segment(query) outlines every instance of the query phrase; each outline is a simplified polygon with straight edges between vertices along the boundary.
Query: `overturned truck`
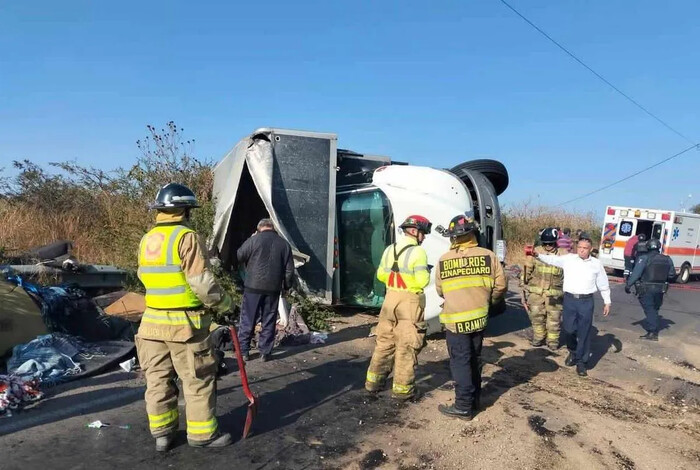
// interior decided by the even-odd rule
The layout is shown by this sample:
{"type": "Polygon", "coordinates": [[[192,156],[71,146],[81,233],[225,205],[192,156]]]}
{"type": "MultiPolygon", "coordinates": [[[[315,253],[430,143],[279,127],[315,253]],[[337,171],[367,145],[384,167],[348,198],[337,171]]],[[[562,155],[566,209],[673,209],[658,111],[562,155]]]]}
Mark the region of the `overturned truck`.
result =
{"type": "MultiPolygon", "coordinates": [[[[239,270],[235,252],[255,230],[258,220],[268,217],[273,220],[278,231],[293,247],[300,288],[324,302],[364,307],[379,307],[385,295],[384,286],[376,280],[375,273],[384,249],[400,235],[399,225],[409,214],[425,215],[433,224],[446,226],[453,216],[473,209],[480,226],[480,244],[496,252],[503,262],[505,254],[498,197],[508,187],[508,172],[501,163],[493,160],[471,160],[447,170],[410,165],[379,156],[367,155],[337,148],[337,136],[333,134],[269,128],[261,128],[239,142],[214,169],[214,192],[217,201],[212,246],[225,268],[234,272],[239,270]]],[[[432,266],[449,247],[449,240],[435,230],[423,242],[432,266]]],[[[439,314],[441,302],[432,280],[426,291],[426,320],[435,319],[439,314]]]]}

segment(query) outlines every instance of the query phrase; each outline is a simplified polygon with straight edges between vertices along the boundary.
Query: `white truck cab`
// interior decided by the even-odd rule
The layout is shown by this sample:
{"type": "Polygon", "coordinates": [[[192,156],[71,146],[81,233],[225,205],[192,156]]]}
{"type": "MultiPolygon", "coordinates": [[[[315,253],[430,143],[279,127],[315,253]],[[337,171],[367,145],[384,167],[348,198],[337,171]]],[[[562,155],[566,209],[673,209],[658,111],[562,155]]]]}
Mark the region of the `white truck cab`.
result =
{"type": "MultiPolygon", "coordinates": [[[[262,128],[243,139],[224,157],[214,170],[214,191],[217,202],[212,245],[225,268],[237,271],[236,249],[254,232],[257,222],[264,217],[272,218],[278,231],[294,249],[299,281],[305,291],[325,302],[364,307],[380,307],[385,293],[384,286],[376,278],[376,271],[384,249],[401,235],[399,226],[407,216],[415,214],[427,217],[434,226],[447,226],[453,216],[473,210],[481,228],[480,243],[496,252],[503,262],[505,255],[505,244],[502,239],[500,210],[497,197],[508,186],[508,173],[501,163],[491,160],[477,160],[466,162],[449,170],[410,165],[393,161],[388,157],[365,155],[337,148],[337,136],[332,134],[269,128],[262,128]]],[[[435,265],[440,257],[449,247],[449,240],[433,230],[423,242],[430,265],[435,265]]],[[[437,319],[442,303],[432,280],[426,290],[426,320],[437,319]]]]}

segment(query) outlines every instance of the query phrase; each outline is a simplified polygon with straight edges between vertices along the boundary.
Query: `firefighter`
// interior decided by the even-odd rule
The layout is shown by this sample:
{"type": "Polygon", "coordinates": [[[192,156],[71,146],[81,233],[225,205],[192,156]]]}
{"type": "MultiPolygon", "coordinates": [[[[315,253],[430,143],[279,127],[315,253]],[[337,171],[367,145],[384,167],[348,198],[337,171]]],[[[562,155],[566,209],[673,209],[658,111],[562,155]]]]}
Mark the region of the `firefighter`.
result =
{"type": "Polygon", "coordinates": [[[669,281],[675,279],[675,268],[671,258],[666,255],[660,254],[661,242],[657,239],[652,239],[647,242],[648,253],[640,256],[635,262],[633,271],[626,280],[625,292],[631,293],[631,287],[635,284],[638,298],[646,317],[644,324],[646,334],[641,336],[642,339],[658,341],[659,319],[658,312],[662,304],[664,294],[667,290],[669,281]]]}
{"type": "Polygon", "coordinates": [[[386,248],[377,271],[377,278],[386,285],[387,292],[380,312],[378,324],[376,328],[376,346],[367,372],[365,387],[370,393],[376,393],[383,389],[388,375],[393,370],[392,397],[399,400],[415,399],[418,395],[414,384],[417,356],[423,347],[426,328],[424,317],[425,300],[424,289],[429,283],[430,277],[426,251],[420,246],[426,235],[431,232],[431,224],[428,219],[419,215],[413,215],[406,218],[400,227],[405,235],[400,240],[386,248]]]}
{"type": "MultiPolygon", "coordinates": [[[[561,314],[563,309],[563,269],[548,265],[531,256],[527,256],[524,269],[521,274],[522,303],[530,318],[533,330],[532,347],[538,347],[544,345],[545,341],[550,350],[556,351],[559,347],[561,314]]],[[[556,228],[545,228],[539,235],[540,246],[534,248],[539,254],[562,254],[557,246],[558,234],[556,228]]]]}
{"type": "Polygon", "coordinates": [[[494,252],[478,246],[477,238],[478,226],[471,212],[454,217],[443,235],[451,238],[451,249],[440,257],[435,277],[437,294],[444,298],[443,308],[439,318],[446,330],[446,338],[452,377],[455,382],[455,403],[451,405],[439,405],[438,410],[447,416],[470,420],[478,410],[481,388],[481,362],[480,358],[485,327],[487,323],[489,307],[500,302],[504,297],[507,290],[507,281],[502,267],[494,252]]]}
{"type": "Polygon", "coordinates": [[[204,245],[188,225],[191,209],[200,207],[193,192],[184,185],[170,183],[161,188],[151,209],[157,210],[156,225],[140,240],[138,276],[146,289],[146,308],[135,340],[140,364],[145,373],[147,384],[145,398],[150,430],[156,441],[156,451],[167,451],[172,444],[179,421],[177,376],[180,380],[186,404],[187,443],[195,447],[222,447],[232,443],[231,434],[220,432],[215,414],[216,404],[216,389],[215,378],[217,366],[210,339],[211,311],[228,312],[233,301],[219,286],[211,272],[204,245]]]}

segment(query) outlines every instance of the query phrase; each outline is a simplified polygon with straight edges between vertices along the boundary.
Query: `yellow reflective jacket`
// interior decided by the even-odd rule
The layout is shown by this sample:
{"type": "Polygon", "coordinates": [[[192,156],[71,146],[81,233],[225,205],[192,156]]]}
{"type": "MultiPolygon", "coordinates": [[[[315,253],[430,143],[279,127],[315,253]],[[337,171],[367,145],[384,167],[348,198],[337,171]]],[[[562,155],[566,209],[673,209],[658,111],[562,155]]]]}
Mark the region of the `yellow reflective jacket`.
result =
{"type": "Polygon", "coordinates": [[[490,305],[500,302],[507,290],[507,281],[502,267],[495,253],[487,249],[476,246],[476,240],[454,246],[440,257],[435,274],[436,293],[445,299],[439,319],[449,331],[460,333],[470,333],[480,331],[486,327],[490,305]]]}
{"type": "Polygon", "coordinates": [[[430,275],[427,260],[427,254],[414,237],[404,236],[400,240],[386,248],[382,256],[381,262],[377,270],[377,278],[386,285],[387,289],[391,290],[421,294],[430,281],[430,275]]]}
{"type": "MultiPolygon", "coordinates": [[[[558,267],[546,264],[532,256],[527,256],[525,263],[520,279],[520,284],[525,294],[534,294],[549,297],[559,297],[563,296],[563,278],[564,274],[562,269],[558,267]]],[[[535,250],[540,254],[551,254],[560,255],[562,250],[555,249],[552,251],[547,251],[541,247],[536,247],[535,250]]]]}
{"type": "Polygon", "coordinates": [[[205,249],[195,232],[184,224],[184,213],[179,215],[161,213],[157,214],[157,225],[145,235],[140,246],[138,275],[147,290],[146,301],[147,307],[142,319],[138,334],[142,338],[146,339],[183,342],[189,340],[199,331],[208,331],[211,323],[211,316],[206,308],[224,312],[230,310],[232,302],[230,296],[221,289],[211,272],[205,249]],[[162,238],[163,242],[159,252],[156,242],[162,238]]]}

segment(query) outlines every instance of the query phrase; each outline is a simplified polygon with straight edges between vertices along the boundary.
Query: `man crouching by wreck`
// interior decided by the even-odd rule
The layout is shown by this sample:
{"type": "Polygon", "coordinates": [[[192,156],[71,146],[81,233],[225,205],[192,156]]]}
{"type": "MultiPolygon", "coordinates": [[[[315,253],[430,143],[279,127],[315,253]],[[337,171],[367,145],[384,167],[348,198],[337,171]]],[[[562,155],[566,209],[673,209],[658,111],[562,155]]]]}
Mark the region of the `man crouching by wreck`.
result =
{"type": "Polygon", "coordinates": [[[188,225],[190,210],[199,207],[193,192],[182,184],[170,183],[161,188],[151,209],[157,210],[156,226],[143,237],[140,244],[138,276],[146,289],[146,308],[135,340],[140,364],[145,373],[147,385],[145,398],[150,430],[156,441],[156,451],[164,452],[172,445],[179,423],[177,376],[181,379],[186,405],[187,438],[189,445],[196,447],[223,447],[233,442],[230,434],[220,432],[215,414],[216,406],[216,386],[215,382],[217,367],[210,340],[211,308],[224,313],[231,309],[232,299],[219,286],[210,271],[205,249],[197,235],[188,225]]]}

